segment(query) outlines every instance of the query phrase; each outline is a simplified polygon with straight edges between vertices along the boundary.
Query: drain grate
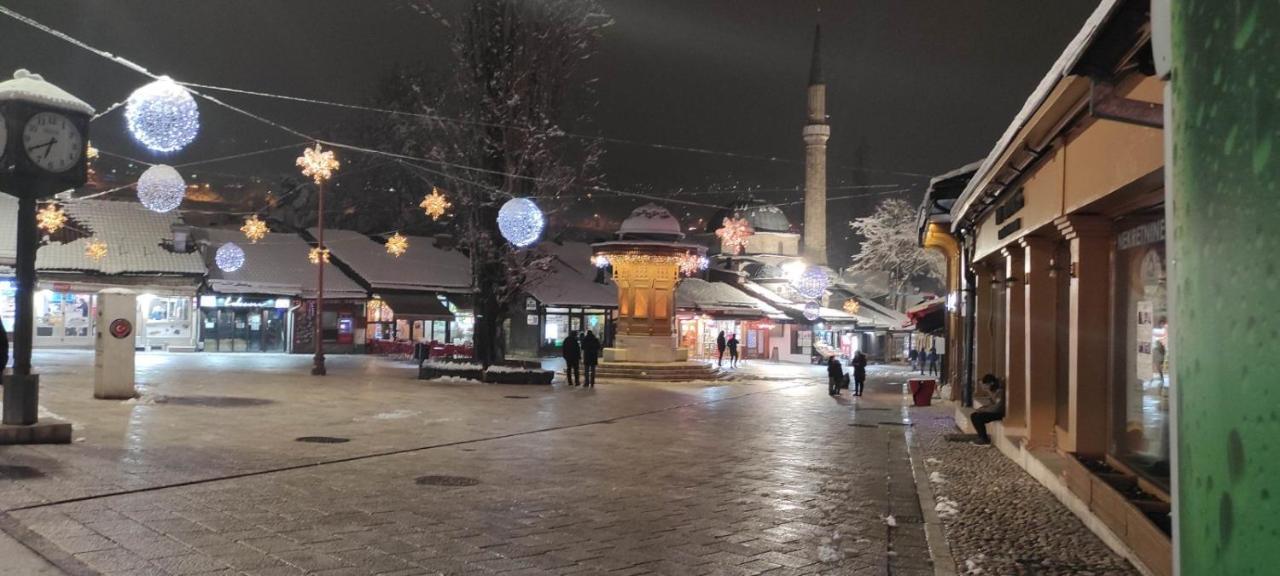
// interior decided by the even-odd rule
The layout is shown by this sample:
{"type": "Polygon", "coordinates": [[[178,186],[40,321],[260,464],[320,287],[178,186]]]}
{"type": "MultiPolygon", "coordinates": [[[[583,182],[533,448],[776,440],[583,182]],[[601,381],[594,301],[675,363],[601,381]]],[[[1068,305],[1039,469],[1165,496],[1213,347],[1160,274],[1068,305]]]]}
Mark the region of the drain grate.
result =
{"type": "Polygon", "coordinates": [[[0,478],[18,480],[39,478],[45,476],[41,471],[33,467],[22,465],[0,465],[0,478]]]}
{"type": "Polygon", "coordinates": [[[531,398],[529,396],[519,395],[507,395],[502,397],[509,399],[527,399],[531,398]]]}
{"type": "Polygon", "coordinates": [[[459,487],[474,486],[480,484],[479,480],[475,478],[460,476],[438,475],[420,476],[414,480],[416,484],[424,486],[459,487]]]}
{"type": "Polygon", "coordinates": [[[329,444],[336,444],[349,442],[351,439],[340,437],[318,436],[307,436],[296,438],[294,441],[306,443],[329,444]]]}

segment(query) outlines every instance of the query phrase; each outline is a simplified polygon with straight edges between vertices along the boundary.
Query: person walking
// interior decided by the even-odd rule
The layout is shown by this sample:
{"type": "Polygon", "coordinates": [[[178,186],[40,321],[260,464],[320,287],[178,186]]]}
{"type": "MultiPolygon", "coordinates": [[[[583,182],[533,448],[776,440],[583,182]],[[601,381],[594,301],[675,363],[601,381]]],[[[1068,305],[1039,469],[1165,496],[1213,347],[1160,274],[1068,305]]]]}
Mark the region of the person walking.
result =
{"type": "Polygon", "coordinates": [[[717,367],[722,367],[723,360],[727,345],[726,339],[724,331],[720,331],[716,340],[716,345],[718,353],[717,367]]]}
{"type": "Polygon", "coordinates": [[[582,339],[580,345],[583,359],[585,382],[586,387],[594,387],[596,371],[601,346],[600,342],[590,329],[582,339]]]}
{"type": "Polygon", "coordinates": [[[840,386],[843,380],[844,374],[843,368],[840,362],[836,356],[833,355],[828,358],[827,366],[829,381],[829,386],[828,388],[830,397],[839,395],[840,386]]]}
{"type": "Polygon", "coordinates": [[[562,355],[566,364],[566,377],[570,386],[577,386],[581,381],[579,364],[581,359],[581,348],[576,331],[570,331],[564,340],[562,346],[562,355]]]}
{"type": "Polygon", "coordinates": [[[939,357],[936,348],[931,348],[928,354],[928,367],[930,375],[938,375],[938,363],[939,357]]]}
{"type": "Polygon", "coordinates": [[[854,387],[853,396],[862,396],[864,384],[866,379],[866,374],[867,358],[861,350],[855,353],[851,363],[854,369],[853,373],[854,387]]]}
{"type": "Polygon", "coordinates": [[[731,367],[736,367],[739,359],[739,341],[736,336],[736,334],[732,334],[727,342],[727,346],[730,354],[731,363],[731,367]]]}

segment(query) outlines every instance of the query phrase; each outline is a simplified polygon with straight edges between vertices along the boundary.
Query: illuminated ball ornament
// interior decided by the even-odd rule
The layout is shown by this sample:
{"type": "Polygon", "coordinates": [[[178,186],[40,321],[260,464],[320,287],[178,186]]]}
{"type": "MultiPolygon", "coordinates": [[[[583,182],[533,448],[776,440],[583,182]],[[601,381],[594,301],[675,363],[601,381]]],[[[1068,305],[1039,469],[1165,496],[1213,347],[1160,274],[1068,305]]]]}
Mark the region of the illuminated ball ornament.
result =
{"type": "Polygon", "coordinates": [[[817,302],[811,301],[806,304],[803,309],[803,314],[806,319],[810,321],[817,320],[820,316],[820,306],[817,302]]]}
{"type": "Polygon", "coordinates": [[[156,152],[174,152],[180,150],[192,142],[198,134],[200,126],[198,107],[190,92],[167,77],[162,77],[132,92],[126,103],[125,117],[129,131],[143,145],[156,152]]]}
{"type": "Polygon", "coordinates": [[[545,223],[544,215],[535,203],[527,198],[513,198],[505,203],[500,209],[497,218],[499,229],[504,238],[517,247],[526,247],[536,242],[542,233],[545,223]]]}
{"type": "Polygon", "coordinates": [[[829,285],[829,279],[825,270],[818,266],[808,266],[800,276],[793,284],[796,290],[804,297],[810,299],[816,299],[822,296],[825,292],[829,285]]]}
{"type": "Polygon", "coordinates": [[[219,247],[215,254],[215,262],[219,269],[224,272],[234,272],[242,268],[245,262],[245,253],[243,249],[234,243],[229,242],[219,247]]]}
{"type": "Polygon", "coordinates": [[[186,183],[176,169],[166,165],[156,165],[147,169],[140,178],[136,186],[138,199],[145,207],[154,212],[163,213],[169,212],[177,208],[183,201],[186,191],[186,183]]]}

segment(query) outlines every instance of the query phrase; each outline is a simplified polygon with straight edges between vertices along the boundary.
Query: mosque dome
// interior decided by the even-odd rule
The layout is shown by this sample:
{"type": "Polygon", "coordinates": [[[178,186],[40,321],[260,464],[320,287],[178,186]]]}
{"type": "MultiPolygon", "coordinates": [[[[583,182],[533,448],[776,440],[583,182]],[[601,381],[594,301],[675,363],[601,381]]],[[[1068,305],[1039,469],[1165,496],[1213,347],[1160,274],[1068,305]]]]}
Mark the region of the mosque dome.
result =
{"type": "Polygon", "coordinates": [[[759,202],[746,201],[737,203],[718,212],[708,223],[708,232],[713,232],[722,226],[723,219],[735,216],[746,219],[755,232],[767,232],[788,233],[793,232],[791,224],[784,212],[776,205],[759,202]]]}
{"type": "Polygon", "coordinates": [[[628,218],[623,221],[618,231],[619,238],[642,238],[668,240],[677,240],[684,237],[679,221],[665,208],[653,203],[649,203],[634,210],[628,218]]]}

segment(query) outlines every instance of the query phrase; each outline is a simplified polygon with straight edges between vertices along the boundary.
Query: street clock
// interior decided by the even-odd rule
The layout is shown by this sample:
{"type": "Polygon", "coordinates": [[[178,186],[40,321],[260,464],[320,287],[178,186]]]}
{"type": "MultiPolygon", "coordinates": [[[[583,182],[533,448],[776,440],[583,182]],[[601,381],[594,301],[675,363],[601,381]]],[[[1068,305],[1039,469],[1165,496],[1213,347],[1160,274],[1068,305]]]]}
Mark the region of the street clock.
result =
{"type": "Polygon", "coordinates": [[[83,186],[87,179],[87,146],[89,121],[93,111],[89,105],[59,88],[24,70],[18,70],[10,81],[0,82],[0,191],[15,196],[47,197],[67,189],[83,186]]]}

